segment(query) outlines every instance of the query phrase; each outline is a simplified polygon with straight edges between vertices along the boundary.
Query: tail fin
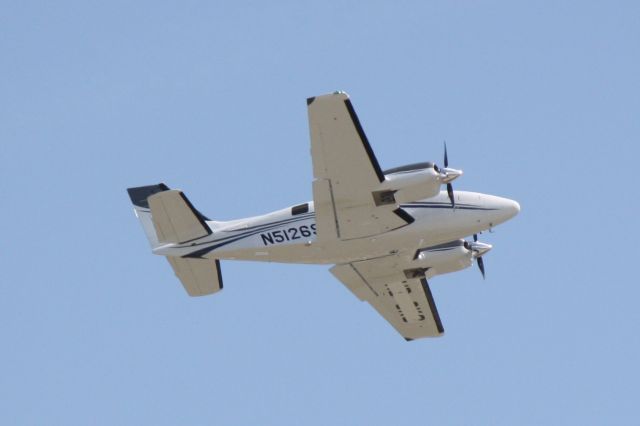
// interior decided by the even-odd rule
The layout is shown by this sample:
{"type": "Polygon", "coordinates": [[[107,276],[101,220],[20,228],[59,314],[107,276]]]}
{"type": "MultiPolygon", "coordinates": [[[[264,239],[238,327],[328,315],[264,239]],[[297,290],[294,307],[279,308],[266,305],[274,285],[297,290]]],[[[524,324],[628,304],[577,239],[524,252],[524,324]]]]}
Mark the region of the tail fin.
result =
{"type": "MultiPolygon", "coordinates": [[[[135,213],[141,223],[152,249],[168,243],[180,243],[208,235],[213,232],[207,223],[208,219],[197,210],[193,206],[181,191],[169,189],[164,183],[160,184],[126,189],[134,206],[135,213]]],[[[217,292],[223,287],[219,261],[215,259],[194,259],[166,256],[176,275],[180,280],[188,294],[192,296],[200,296],[217,292]]]]}
{"type": "Polygon", "coordinates": [[[148,197],[147,201],[149,205],[156,234],[160,243],[182,243],[200,238],[211,234],[212,232],[206,222],[206,218],[194,208],[190,202],[182,192],[178,190],[169,190],[156,193],[148,197]]]}
{"type": "MultiPolygon", "coordinates": [[[[196,209],[182,192],[178,190],[172,190],[163,183],[160,184],[127,189],[135,210],[136,215],[140,221],[151,246],[155,248],[162,244],[183,242],[211,234],[211,230],[206,221],[211,221],[196,209]]],[[[219,222],[211,222],[215,225],[219,222]]]]}
{"type": "Polygon", "coordinates": [[[142,226],[152,249],[159,246],[160,242],[153,223],[150,207],[148,201],[148,197],[155,194],[170,190],[164,183],[159,183],[161,184],[140,187],[128,188],[127,191],[134,206],[134,211],[142,226]]]}

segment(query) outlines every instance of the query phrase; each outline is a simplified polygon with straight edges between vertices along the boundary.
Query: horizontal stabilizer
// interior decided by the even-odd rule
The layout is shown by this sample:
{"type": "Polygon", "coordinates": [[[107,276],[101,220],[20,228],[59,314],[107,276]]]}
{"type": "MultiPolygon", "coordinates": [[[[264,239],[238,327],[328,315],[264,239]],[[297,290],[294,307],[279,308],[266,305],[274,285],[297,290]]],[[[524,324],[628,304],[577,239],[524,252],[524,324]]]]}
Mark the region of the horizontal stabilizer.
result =
{"type": "Polygon", "coordinates": [[[212,233],[204,218],[192,205],[183,193],[178,190],[168,190],[153,194],[147,198],[148,203],[151,210],[152,219],[158,238],[161,243],[182,243],[206,236],[212,233]]]}
{"type": "Polygon", "coordinates": [[[202,296],[218,292],[223,286],[221,275],[220,264],[218,260],[184,258],[167,256],[167,259],[171,265],[176,275],[180,280],[188,294],[191,296],[202,296]]]}

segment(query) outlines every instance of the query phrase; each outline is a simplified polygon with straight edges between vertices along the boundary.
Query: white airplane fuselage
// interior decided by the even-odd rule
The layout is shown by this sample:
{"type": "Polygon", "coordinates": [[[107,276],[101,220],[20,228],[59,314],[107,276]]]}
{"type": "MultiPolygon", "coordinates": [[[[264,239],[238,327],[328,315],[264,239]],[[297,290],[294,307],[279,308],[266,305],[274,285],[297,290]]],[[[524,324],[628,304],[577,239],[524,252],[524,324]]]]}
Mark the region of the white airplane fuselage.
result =
{"type": "Polygon", "coordinates": [[[293,206],[263,215],[228,221],[210,220],[194,207],[181,189],[170,189],[165,183],[127,188],[136,213],[154,253],[164,256],[189,295],[200,296],[217,293],[224,288],[220,260],[241,260],[311,264],[331,264],[330,272],[360,300],[367,302],[407,340],[441,336],[444,330],[428,281],[436,276],[462,270],[475,263],[484,278],[485,270],[483,257],[493,246],[478,240],[478,234],[513,218],[521,209],[517,202],[492,195],[454,190],[452,182],[463,175],[463,171],[449,167],[446,144],[442,167],[428,161],[382,170],[347,94],[341,91],[307,99],[313,173],[311,187],[314,201],[293,206]]]}
{"type": "Polygon", "coordinates": [[[214,233],[194,242],[161,245],[153,250],[155,254],[170,256],[193,256],[215,259],[262,261],[289,263],[324,264],[339,264],[397,254],[412,253],[417,250],[457,240],[492,228],[508,220],[517,214],[520,208],[517,202],[504,198],[474,192],[456,191],[456,207],[452,208],[446,192],[441,191],[439,195],[425,200],[402,204],[401,207],[415,219],[413,223],[386,233],[357,239],[324,241],[317,239],[313,201],[308,203],[308,211],[297,214],[292,214],[293,208],[283,209],[260,216],[225,222],[207,221],[214,233]]]}

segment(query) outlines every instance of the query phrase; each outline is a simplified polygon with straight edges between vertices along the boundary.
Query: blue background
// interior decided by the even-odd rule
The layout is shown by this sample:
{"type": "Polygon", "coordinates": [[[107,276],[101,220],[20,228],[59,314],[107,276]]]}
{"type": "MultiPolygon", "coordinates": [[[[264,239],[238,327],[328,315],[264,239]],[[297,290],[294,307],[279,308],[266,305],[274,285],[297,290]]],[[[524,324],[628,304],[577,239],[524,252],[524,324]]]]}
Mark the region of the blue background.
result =
{"type": "Polygon", "coordinates": [[[640,135],[640,8],[637,2],[542,1],[318,2],[3,2],[0,14],[0,235],[0,424],[316,424],[632,424],[638,421],[639,334],[637,142],[640,135]],[[151,255],[126,193],[126,187],[162,182],[184,190],[200,211],[219,220],[259,214],[310,199],[312,180],[305,98],[339,89],[348,91],[383,169],[427,159],[442,162],[442,141],[447,139],[451,165],[465,171],[454,187],[518,199],[523,209],[519,216],[482,238],[495,246],[486,257],[487,281],[474,268],[430,281],[446,331],[445,337],[406,343],[372,308],[356,299],[321,266],[222,262],[225,290],[215,297],[188,298],[165,260],[151,255]]]}

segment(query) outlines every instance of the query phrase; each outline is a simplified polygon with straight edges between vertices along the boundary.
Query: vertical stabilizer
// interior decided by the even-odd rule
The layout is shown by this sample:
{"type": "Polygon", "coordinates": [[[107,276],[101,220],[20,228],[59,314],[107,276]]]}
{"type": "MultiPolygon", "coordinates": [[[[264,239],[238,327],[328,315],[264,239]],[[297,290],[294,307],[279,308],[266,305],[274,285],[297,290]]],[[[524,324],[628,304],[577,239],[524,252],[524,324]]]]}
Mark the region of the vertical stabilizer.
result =
{"type": "Polygon", "coordinates": [[[148,201],[148,197],[155,194],[170,190],[164,183],[159,183],[161,184],[132,188],[128,188],[127,191],[134,206],[134,211],[142,226],[146,236],[152,249],[158,247],[160,244],[152,219],[151,212],[148,201]]]}
{"type": "MultiPolygon", "coordinates": [[[[217,226],[220,222],[211,221],[194,208],[192,204],[181,191],[168,188],[164,183],[160,184],[126,189],[134,206],[135,213],[141,223],[152,249],[168,243],[180,243],[210,235],[212,231],[209,225],[217,226]]],[[[201,296],[219,292],[223,287],[219,259],[192,259],[170,256],[166,256],[174,272],[190,296],[201,296]]]]}

